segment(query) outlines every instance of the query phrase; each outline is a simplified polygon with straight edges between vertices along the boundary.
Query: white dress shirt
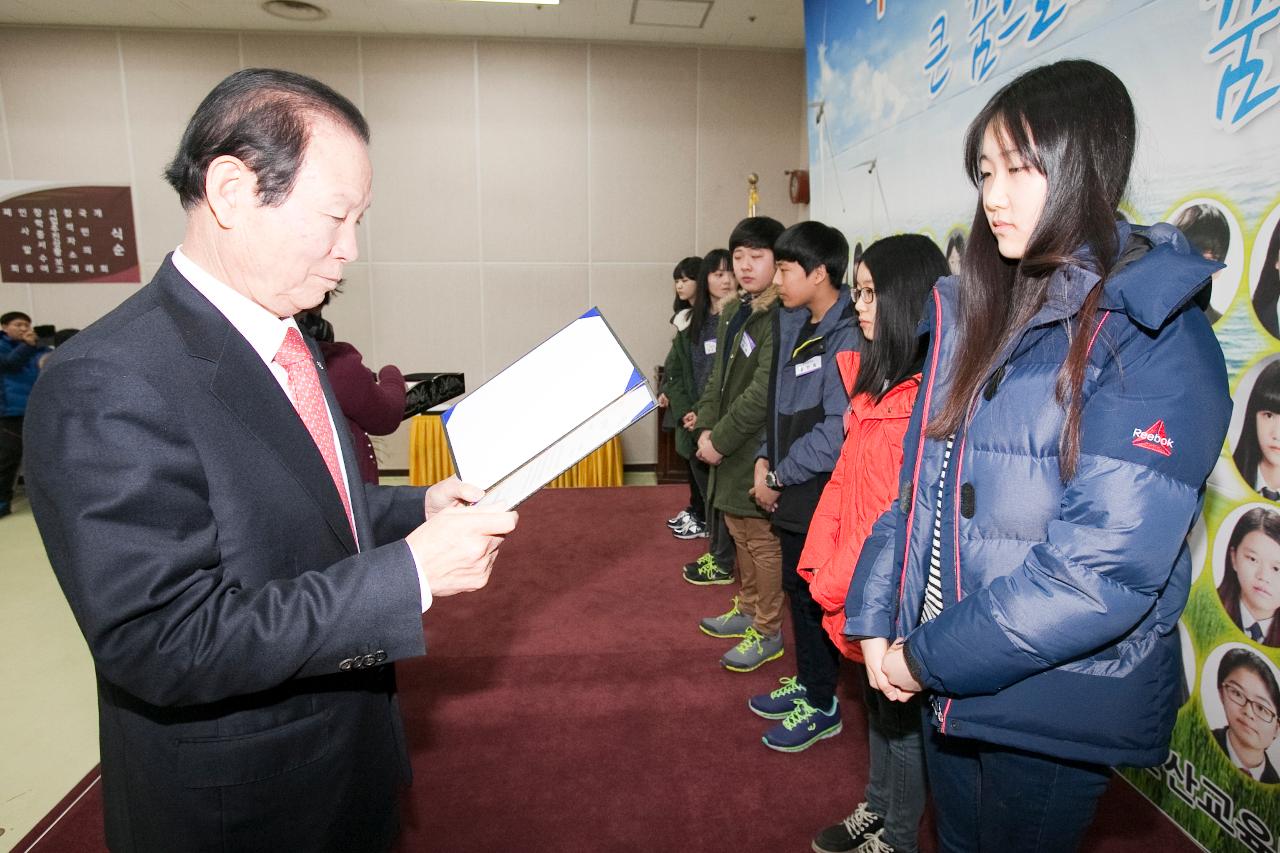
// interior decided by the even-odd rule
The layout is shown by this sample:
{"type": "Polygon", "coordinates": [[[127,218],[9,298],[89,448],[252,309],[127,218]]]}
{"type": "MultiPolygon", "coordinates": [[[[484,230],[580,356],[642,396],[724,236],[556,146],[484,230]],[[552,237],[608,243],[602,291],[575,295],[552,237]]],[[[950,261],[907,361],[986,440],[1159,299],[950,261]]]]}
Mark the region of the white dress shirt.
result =
{"type": "MultiPolygon", "coordinates": [[[[1270,628],[1273,617],[1265,620],[1255,619],[1242,600],[1239,606],[1239,623],[1243,632],[1247,635],[1249,627],[1256,623],[1261,631],[1262,638],[1265,639],[1270,628]]],[[[1262,642],[1261,638],[1258,642],[1262,642]]]]}
{"type": "Polygon", "coordinates": [[[1255,767],[1250,767],[1244,764],[1242,760],[1233,748],[1228,729],[1228,733],[1225,739],[1227,746],[1228,755],[1233,764],[1238,768],[1253,777],[1256,781],[1260,781],[1266,766],[1266,758],[1255,767]]]}

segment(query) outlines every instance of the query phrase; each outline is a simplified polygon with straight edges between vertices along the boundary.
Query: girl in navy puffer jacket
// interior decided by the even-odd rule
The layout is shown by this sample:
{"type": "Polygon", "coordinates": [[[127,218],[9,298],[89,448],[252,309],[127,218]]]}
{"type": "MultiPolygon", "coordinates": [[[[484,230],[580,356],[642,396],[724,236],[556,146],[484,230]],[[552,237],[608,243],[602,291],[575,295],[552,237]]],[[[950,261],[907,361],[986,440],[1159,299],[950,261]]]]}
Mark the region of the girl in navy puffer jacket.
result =
{"type": "Polygon", "coordinates": [[[1201,507],[1204,484],[1221,448],[1231,407],[1222,353],[1204,315],[1189,302],[1221,265],[1201,258],[1171,225],[1135,228],[1114,221],[1134,152],[1135,116],[1126,89],[1112,73],[1089,61],[1070,60],[1031,70],[1001,89],[969,126],[965,159],[980,196],[960,276],[941,280],[924,312],[931,343],[905,444],[899,500],[876,524],[862,551],[846,603],[846,635],[898,638],[882,661],[882,676],[905,697],[923,691],[932,697],[925,721],[926,755],[942,850],[1075,850],[1114,765],[1153,766],[1164,760],[1178,703],[1181,655],[1175,627],[1192,580],[1186,536],[1201,507]]]}

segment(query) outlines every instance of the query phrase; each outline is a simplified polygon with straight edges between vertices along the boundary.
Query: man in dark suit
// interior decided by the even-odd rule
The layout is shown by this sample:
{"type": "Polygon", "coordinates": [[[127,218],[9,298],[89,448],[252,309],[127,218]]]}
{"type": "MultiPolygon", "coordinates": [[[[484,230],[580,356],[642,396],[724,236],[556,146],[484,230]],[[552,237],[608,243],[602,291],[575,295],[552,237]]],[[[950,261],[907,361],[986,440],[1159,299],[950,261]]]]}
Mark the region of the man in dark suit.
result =
{"type": "Polygon", "coordinates": [[[396,795],[409,769],[391,661],[424,653],[421,615],[436,597],[480,588],[487,580],[500,538],[514,528],[516,516],[461,506],[482,493],[451,479],[426,490],[363,485],[338,405],[291,316],[320,302],[356,257],[356,226],[371,197],[366,121],[349,101],[316,81],[284,72],[248,69],[223,80],[196,110],[167,174],[188,215],[184,240],[145,288],[54,353],[32,396],[26,421],[29,497],[51,562],[94,657],[98,681],[102,775],[108,845],[115,851],[358,851],[389,849],[397,830],[396,795]]]}

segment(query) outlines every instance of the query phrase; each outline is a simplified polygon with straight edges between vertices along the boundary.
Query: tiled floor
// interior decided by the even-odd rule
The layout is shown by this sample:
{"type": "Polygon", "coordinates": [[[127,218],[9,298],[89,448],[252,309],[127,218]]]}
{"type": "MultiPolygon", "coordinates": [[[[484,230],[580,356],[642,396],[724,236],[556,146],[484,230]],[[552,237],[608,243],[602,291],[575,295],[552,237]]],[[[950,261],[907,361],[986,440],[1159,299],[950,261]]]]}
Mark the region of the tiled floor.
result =
{"type": "Polygon", "coordinates": [[[0,520],[0,650],[0,812],[0,851],[9,851],[98,761],[96,701],[92,663],[85,644],[52,573],[26,500],[20,496],[13,504],[13,514],[0,520]]]}

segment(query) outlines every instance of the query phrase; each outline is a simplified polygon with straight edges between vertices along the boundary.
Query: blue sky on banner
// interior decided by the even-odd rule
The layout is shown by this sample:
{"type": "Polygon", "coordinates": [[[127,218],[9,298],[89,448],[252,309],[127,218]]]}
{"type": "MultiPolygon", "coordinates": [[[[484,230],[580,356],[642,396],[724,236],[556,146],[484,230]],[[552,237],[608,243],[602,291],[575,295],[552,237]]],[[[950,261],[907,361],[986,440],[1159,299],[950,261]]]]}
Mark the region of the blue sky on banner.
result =
{"type": "Polygon", "coordinates": [[[1129,87],[1140,116],[1139,152],[1130,193],[1132,211],[1145,221],[1164,216],[1184,194],[1203,189],[1228,196],[1249,227],[1280,191],[1280,74],[1272,59],[1280,57],[1280,0],[805,0],[813,213],[862,236],[906,229],[943,230],[969,221],[975,200],[959,162],[963,129],[995,90],[1027,67],[1068,57],[1088,57],[1111,67],[1129,87]]]}
{"type": "Polygon", "coordinates": [[[1046,48],[1072,41],[1103,23],[1158,0],[873,0],[805,0],[806,40],[810,100],[825,102],[824,116],[835,151],[888,129],[929,107],[935,100],[942,101],[1007,75],[1000,73],[1027,63],[1046,48]]]}

